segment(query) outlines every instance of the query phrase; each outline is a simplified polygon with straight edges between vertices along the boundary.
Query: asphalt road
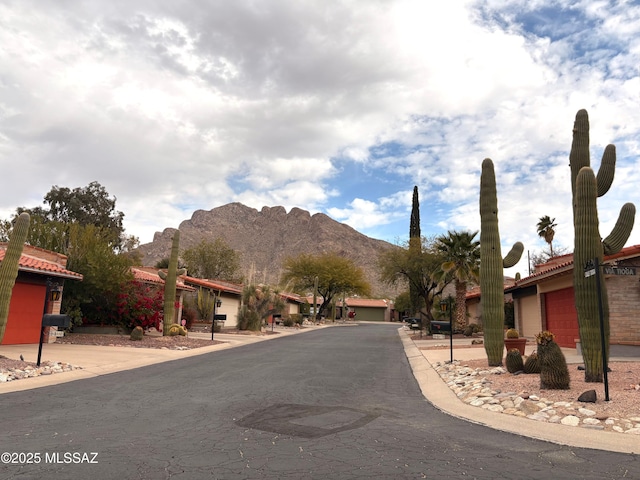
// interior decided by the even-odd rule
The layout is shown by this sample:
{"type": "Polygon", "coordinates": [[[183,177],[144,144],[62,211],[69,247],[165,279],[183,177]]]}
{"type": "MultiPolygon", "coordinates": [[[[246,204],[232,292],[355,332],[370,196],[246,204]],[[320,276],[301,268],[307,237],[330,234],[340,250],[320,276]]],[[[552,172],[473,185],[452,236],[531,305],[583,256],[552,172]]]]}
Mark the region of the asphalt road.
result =
{"type": "Polygon", "coordinates": [[[0,464],[0,479],[311,479],[457,478],[474,479],[607,479],[640,478],[639,456],[566,447],[495,431],[447,416],[432,407],[422,396],[410,370],[395,326],[388,324],[330,328],[110,375],[0,396],[0,452],[17,452],[11,460],[29,464],[0,464]]]}

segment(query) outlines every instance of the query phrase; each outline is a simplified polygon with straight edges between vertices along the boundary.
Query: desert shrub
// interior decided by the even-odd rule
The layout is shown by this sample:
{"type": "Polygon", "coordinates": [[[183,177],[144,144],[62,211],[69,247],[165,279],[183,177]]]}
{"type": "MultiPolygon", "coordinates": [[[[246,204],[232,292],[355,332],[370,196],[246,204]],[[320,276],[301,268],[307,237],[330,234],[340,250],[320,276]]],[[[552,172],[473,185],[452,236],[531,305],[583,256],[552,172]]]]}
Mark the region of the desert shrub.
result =
{"type": "Polygon", "coordinates": [[[132,281],[118,295],[116,310],[120,324],[131,329],[140,326],[143,330],[147,330],[152,327],[160,330],[163,318],[163,312],[164,298],[162,290],[152,286],[147,285],[137,281],[132,281]]]}
{"type": "Polygon", "coordinates": [[[286,327],[292,327],[294,324],[295,323],[293,318],[289,317],[287,317],[283,319],[283,325],[286,327]]]}
{"type": "Polygon", "coordinates": [[[479,325],[475,323],[473,323],[466,326],[463,332],[463,335],[468,337],[472,335],[481,331],[481,329],[479,325]]]}

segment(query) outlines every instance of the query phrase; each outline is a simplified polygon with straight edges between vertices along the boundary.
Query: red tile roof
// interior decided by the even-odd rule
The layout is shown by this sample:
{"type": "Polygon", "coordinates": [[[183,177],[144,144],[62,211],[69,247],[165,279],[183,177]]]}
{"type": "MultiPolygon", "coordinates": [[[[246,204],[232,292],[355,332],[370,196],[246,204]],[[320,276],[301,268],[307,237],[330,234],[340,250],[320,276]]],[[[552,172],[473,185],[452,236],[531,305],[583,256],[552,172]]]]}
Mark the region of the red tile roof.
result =
{"type": "MultiPolygon", "coordinates": [[[[161,279],[158,274],[159,269],[152,267],[132,267],[131,269],[135,279],[142,282],[154,284],[159,285],[163,285],[166,283],[161,279]]],[[[178,277],[176,285],[176,289],[180,290],[191,291],[195,291],[195,288],[184,284],[180,277],[178,277]]]]}
{"type": "MultiPolygon", "coordinates": [[[[509,290],[539,283],[542,279],[546,279],[566,273],[572,272],[574,267],[573,260],[573,254],[568,254],[553,259],[545,264],[538,265],[539,271],[528,276],[516,282],[516,286],[508,288],[509,290]]],[[[616,260],[640,256],[640,245],[634,245],[629,247],[624,248],[616,254],[604,256],[604,262],[609,262],[616,260]]]]}
{"type": "MultiPolygon", "coordinates": [[[[57,263],[50,261],[31,255],[22,254],[19,261],[19,271],[28,272],[62,278],[77,280],[83,280],[83,275],[66,269],[57,263]]],[[[6,251],[6,245],[0,245],[0,262],[4,259],[6,251]]]]}
{"type": "Polygon", "coordinates": [[[191,277],[184,275],[179,278],[188,285],[193,285],[223,292],[235,294],[241,294],[242,290],[242,286],[237,284],[216,280],[212,280],[202,279],[191,277]]]}
{"type": "Polygon", "coordinates": [[[345,301],[347,307],[354,307],[383,308],[388,308],[389,304],[388,300],[380,299],[371,299],[357,298],[346,298],[345,301]]]}

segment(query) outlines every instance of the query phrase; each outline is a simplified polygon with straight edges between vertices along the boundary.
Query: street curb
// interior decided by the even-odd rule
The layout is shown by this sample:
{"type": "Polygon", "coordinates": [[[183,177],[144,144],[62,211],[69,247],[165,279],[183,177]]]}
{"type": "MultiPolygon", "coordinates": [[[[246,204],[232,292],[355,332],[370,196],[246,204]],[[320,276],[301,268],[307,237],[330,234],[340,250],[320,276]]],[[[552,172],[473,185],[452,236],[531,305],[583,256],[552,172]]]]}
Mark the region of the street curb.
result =
{"type": "Polygon", "coordinates": [[[464,404],[446,384],[435,370],[433,366],[411,339],[403,327],[398,332],[404,347],[405,353],[424,397],[436,408],[444,413],[462,420],[481,425],[497,430],[515,434],[521,436],[568,446],[625,453],[637,454],[640,450],[640,438],[635,435],[613,432],[600,431],[579,427],[575,427],[538,421],[489,411],[464,404]]]}

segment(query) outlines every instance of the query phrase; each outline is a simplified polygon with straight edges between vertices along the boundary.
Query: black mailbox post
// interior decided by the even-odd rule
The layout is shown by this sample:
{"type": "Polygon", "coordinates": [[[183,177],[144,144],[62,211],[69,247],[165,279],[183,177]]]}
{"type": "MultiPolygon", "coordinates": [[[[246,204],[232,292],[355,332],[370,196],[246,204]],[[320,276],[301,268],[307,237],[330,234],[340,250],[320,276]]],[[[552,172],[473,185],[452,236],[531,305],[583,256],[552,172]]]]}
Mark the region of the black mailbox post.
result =
{"type": "Polygon", "coordinates": [[[50,314],[44,314],[42,319],[41,332],[38,353],[37,362],[37,366],[40,366],[43,341],[45,331],[45,327],[49,327],[53,326],[57,327],[68,328],[70,325],[70,318],[68,315],[50,314]]]}

